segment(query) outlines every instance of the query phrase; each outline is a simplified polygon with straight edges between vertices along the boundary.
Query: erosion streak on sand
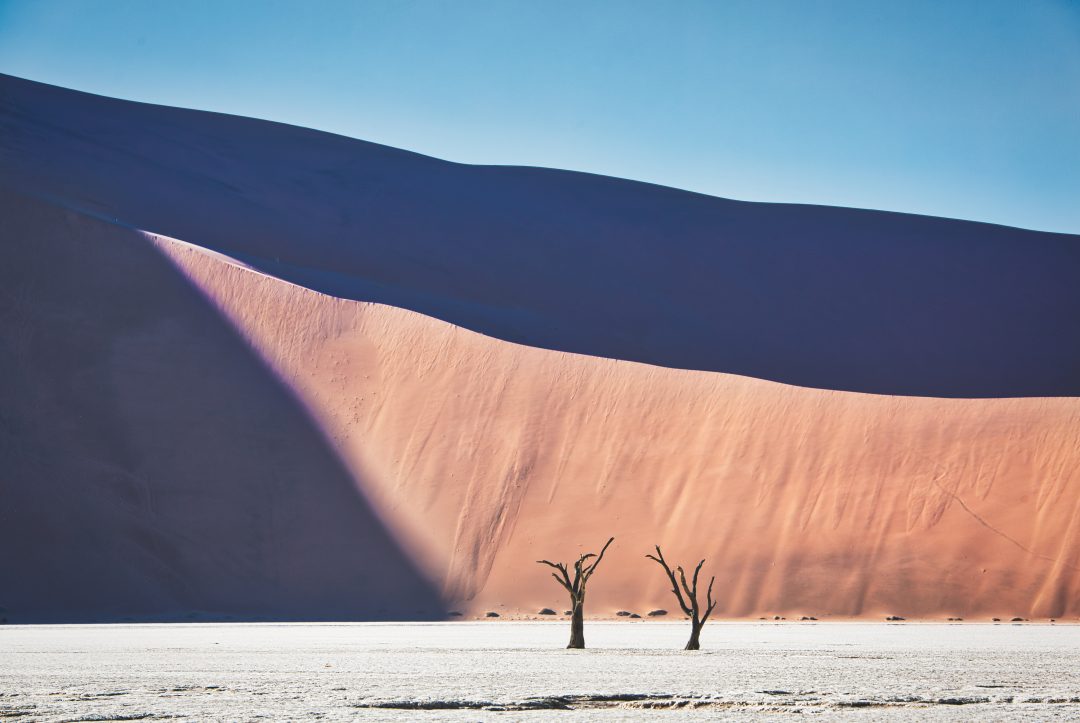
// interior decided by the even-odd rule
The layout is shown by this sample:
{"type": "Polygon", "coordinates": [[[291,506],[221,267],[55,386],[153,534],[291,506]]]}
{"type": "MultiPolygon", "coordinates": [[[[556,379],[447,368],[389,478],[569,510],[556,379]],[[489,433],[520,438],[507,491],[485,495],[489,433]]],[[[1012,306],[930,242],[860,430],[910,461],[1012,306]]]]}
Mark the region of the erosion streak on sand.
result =
{"type": "Polygon", "coordinates": [[[968,513],[977,521],[985,527],[996,534],[1001,536],[1025,552],[1032,555],[1053,563],[1059,563],[1075,571],[1080,571],[1080,568],[1068,564],[1056,558],[1040,554],[1033,551],[986,521],[969,507],[958,495],[949,492],[943,488],[938,483],[938,487],[944,492],[949,495],[968,513]]]}

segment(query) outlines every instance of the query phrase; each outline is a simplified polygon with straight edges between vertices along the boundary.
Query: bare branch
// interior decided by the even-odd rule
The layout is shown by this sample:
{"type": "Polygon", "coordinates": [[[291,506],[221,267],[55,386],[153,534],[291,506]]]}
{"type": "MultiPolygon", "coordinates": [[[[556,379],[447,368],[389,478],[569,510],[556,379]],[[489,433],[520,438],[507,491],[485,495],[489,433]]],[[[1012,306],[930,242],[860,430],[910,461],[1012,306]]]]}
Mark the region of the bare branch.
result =
{"type": "Polygon", "coordinates": [[[692,580],[692,584],[693,594],[696,599],[698,588],[698,579],[701,567],[702,567],[705,561],[703,558],[698,564],[694,572],[692,580]]]}
{"type": "Polygon", "coordinates": [[[566,565],[563,563],[555,563],[548,560],[538,560],[537,563],[540,564],[544,564],[554,568],[566,574],[566,565]]]}
{"type": "Polygon", "coordinates": [[[553,572],[552,575],[556,580],[572,594],[576,593],[570,580],[565,563],[556,563],[546,560],[538,560],[537,563],[547,565],[557,570],[563,577],[561,578],[553,572]]]}
{"type": "Polygon", "coordinates": [[[605,544],[594,562],[590,565],[587,568],[584,572],[584,580],[587,581],[600,563],[607,549],[615,539],[613,535],[605,544]]]}
{"type": "Polygon", "coordinates": [[[558,574],[554,573],[551,573],[551,575],[560,585],[561,586],[565,587],[565,584],[562,578],[560,578],[558,574]]]}
{"type": "Polygon", "coordinates": [[[701,620],[702,624],[706,621],[715,607],[716,603],[713,599],[712,595],[713,585],[715,581],[715,575],[710,580],[707,592],[707,608],[704,615],[701,620]]]}
{"type": "Polygon", "coordinates": [[[683,570],[682,566],[678,566],[677,570],[679,574],[682,586],[687,596],[687,598],[693,601],[693,593],[687,582],[684,570],[683,570]]]}
{"type": "Polygon", "coordinates": [[[660,547],[656,545],[657,556],[647,554],[646,557],[653,560],[662,566],[672,586],[672,592],[674,593],[681,608],[686,615],[692,615],[692,611],[687,605],[679,588],[678,583],[674,574],[664,558],[660,547]]]}

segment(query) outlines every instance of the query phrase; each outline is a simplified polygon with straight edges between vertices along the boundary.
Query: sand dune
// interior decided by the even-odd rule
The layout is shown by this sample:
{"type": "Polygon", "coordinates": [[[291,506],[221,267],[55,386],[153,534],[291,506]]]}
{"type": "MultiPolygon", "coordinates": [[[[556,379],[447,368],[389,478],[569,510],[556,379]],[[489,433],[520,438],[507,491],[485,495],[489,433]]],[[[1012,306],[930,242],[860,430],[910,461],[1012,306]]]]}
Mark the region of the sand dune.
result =
{"type": "Polygon", "coordinates": [[[22,553],[0,557],[8,610],[64,617],[42,603],[145,614],[194,609],[231,613],[365,617],[380,607],[405,618],[437,603],[395,550],[398,544],[450,609],[530,613],[543,606],[563,607],[559,591],[533,560],[539,555],[566,558],[614,533],[618,540],[593,584],[589,606],[595,614],[673,606],[661,577],[643,555],[655,541],[678,561],[707,556],[724,615],[1077,616],[1080,607],[1080,399],[953,400],[893,397],[812,390],[724,374],[676,370],[537,349],[492,339],[407,310],[332,298],[247,269],[186,243],[134,232],[35,202],[8,200],[7,219],[16,218],[24,284],[4,280],[23,305],[5,305],[7,334],[5,379],[5,504],[0,546],[22,553]],[[381,536],[364,502],[383,520],[396,544],[381,536]]]}
{"type": "Polygon", "coordinates": [[[23,197],[0,193],[4,262],[0,264],[0,577],[0,618],[15,622],[214,617],[289,619],[427,619],[444,612],[437,590],[414,566],[365,501],[353,476],[295,398],[196,289],[137,233],[23,197]]]}
{"type": "Polygon", "coordinates": [[[524,169],[468,168],[310,131],[234,118],[115,102],[3,78],[4,165],[0,178],[4,264],[0,264],[0,580],[0,618],[48,620],[215,616],[321,619],[423,618],[447,610],[528,612],[565,603],[536,557],[566,558],[618,537],[589,593],[592,613],[674,607],[657,568],[643,557],[656,542],[676,561],[708,558],[724,616],[1080,616],[1080,404],[1078,370],[1076,238],[889,214],[738,203],[597,177],[524,169]],[[1048,397],[991,399],[888,396],[792,386],[733,374],[646,365],[642,360],[697,366],[705,366],[856,388],[1048,397]],[[526,342],[524,346],[453,325],[446,320],[526,342]]]}
{"type": "Polygon", "coordinates": [[[257,120],[111,100],[0,75],[0,184],[229,254],[273,274],[339,297],[409,308],[498,338],[540,347],[681,368],[721,371],[813,387],[890,394],[956,397],[1080,396],[1080,241],[1078,237],[912,215],[797,205],[744,203],[595,175],[545,169],[460,165],[325,133],[257,120]]]}
{"type": "Polygon", "coordinates": [[[448,603],[479,611],[505,606],[522,611],[562,605],[558,589],[532,561],[539,555],[567,558],[613,534],[619,538],[591,594],[597,612],[672,606],[661,576],[643,556],[655,541],[677,560],[707,557],[719,581],[721,614],[915,615],[1079,615],[1080,600],[1080,399],[951,400],[891,397],[805,389],[725,374],[683,371],[529,348],[492,339],[404,310],[334,299],[229,265],[189,246],[158,239],[156,246],[211,298],[259,353],[300,395],[373,499],[433,578],[441,581],[448,603]]]}

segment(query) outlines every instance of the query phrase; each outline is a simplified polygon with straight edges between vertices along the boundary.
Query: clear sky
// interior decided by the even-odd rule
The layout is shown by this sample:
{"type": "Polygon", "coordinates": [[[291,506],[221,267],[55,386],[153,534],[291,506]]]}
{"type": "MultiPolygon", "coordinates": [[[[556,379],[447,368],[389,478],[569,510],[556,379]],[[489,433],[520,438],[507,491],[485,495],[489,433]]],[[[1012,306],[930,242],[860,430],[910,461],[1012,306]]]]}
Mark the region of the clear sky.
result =
{"type": "Polygon", "coordinates": [[[590,1],[374,0],[283,2],[272,0],[0,0],[0,72],[111,96],[253,116],[322,129],[462,162],[559,167],[643,180],[739,199],[817,203],[915,212],[1080,234],[1080,0],[817,0],[590,1]]]}

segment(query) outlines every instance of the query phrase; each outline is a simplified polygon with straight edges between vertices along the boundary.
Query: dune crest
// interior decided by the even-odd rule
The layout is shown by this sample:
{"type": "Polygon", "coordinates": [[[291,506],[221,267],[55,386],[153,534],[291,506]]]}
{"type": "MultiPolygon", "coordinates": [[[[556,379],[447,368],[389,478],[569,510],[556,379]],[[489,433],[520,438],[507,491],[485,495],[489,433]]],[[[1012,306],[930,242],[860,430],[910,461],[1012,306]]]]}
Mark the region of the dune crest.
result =
{"type": "Polygon", "coordinates": [[[819,388],[889,394],[950,397],[1080,396],[1080,237],[963,221],[854,209],[735,201],[614,178],[551,169],[462,165],[317,131],[258,120],[108,99],[0,75],[0,184],[134,228],[148,229],[235,257],[267,273],[334,296],[406,308],[508,341],[545,348],[687,369],[718,371],[819,388]]]}

